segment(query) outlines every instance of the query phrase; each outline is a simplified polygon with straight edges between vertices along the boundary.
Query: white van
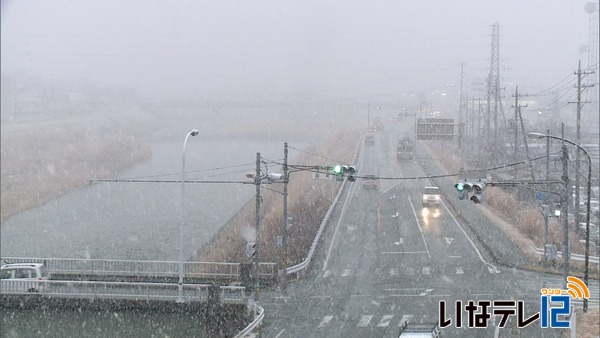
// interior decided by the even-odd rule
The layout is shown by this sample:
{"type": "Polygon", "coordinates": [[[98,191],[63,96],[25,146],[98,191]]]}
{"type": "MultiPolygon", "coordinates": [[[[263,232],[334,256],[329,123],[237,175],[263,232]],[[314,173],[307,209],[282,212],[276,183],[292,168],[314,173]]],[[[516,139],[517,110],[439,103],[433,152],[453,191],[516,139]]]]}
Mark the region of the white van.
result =
{"type": "Polygon", "coordinates": [[[16,263],[12,264],[6,264],[0,267],[1,288],[3,293],[13,293],[36,292],[43,290],[44,286],[43,281],[50,279],[45,267],[44,264],[38,263],[16,263]]]}

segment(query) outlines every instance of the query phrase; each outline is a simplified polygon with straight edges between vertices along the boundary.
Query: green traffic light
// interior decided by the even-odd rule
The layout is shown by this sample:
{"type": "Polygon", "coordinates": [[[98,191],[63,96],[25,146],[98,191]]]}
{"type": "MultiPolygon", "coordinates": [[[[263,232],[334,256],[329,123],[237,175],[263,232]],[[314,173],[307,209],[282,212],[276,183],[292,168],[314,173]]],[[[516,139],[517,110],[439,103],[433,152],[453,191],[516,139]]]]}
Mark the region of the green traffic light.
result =
{"type": "Polygon", "coordinates": [[[334,174],[341,174],[343,173],[343,169],[341,165],[337,165],[333,167],[333,170],[334,174]]]}
{"type": "Polygon", "coordinates": [[[457,183],[455,186],[458,191],[461,192],[464,190],[464,185],[461,183],[457,183]]]}

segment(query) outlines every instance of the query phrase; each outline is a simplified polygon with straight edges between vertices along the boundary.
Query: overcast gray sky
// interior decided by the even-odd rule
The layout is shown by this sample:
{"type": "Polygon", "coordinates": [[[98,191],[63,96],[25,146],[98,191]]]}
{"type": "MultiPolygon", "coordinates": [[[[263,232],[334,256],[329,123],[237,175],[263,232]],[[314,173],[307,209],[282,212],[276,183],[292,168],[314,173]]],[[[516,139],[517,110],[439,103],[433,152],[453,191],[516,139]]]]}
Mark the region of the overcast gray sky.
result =
{"type": "Polygon", "coordinates": [[[4,74],[19,70],[49,79],[82,79],[135,87],[144,95],[191,98],[324,99],[352,98],[442,87],[447,83],[460,83],[460,62],[465,62],[465,74],[468,79],[484,78],[488,75],[492,25],[497,21],[500,25],[501,81],[525,88],[545,88],[554,85],[576,69],[579,58],[586,66],[587,54],[580,54],[579,47],[588,43],[589,16],[583,9],[588,0],[456,0],[452,1],[416,0],[349,1],[285,0],[260,1],[146,0],[2,0],[1,25],[1,67],[4,74]]]}

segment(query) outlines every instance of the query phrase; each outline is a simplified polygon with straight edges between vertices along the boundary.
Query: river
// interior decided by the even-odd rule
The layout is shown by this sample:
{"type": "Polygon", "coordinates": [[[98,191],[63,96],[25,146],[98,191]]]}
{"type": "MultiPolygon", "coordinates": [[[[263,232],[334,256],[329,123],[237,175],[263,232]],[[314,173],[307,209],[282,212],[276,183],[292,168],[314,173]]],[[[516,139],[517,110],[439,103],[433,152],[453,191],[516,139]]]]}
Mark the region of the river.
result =
{"type": "MultiPolygon", "coordinates": [[[[179,252],[179,234],[181,214],[181,183],[159,183],[155,181],[181,181],[182,149],[184,133],[180,142],[152,143],[152,158],[118,175],[118,179],[148,180],[154,182],[142,183],[123,183],[113,182],[95,183],[37,207],[11,217],[2,224],[1,257],[87,258],[102,259],[162,260],[177,260],[179,252]]],[[[244,173],[255,172],[256,153],[260,152],[262,157],[270,159],[281,159],[283,155],[283,141],[222,140],[209,141],[190,137],[187,142],[185,159],[186,180],[250,181],[244,173]]],[[[208,241],[231,216],[255,194],[255,187],[250,184],[209,183],[201,184],[186,183],[185,198],[187,219],[184,229],[184,258],[192,257],[198,248],[208,241]]],[[[275,172],[281,168],[272,166],[268,169],[275,172]]]]}

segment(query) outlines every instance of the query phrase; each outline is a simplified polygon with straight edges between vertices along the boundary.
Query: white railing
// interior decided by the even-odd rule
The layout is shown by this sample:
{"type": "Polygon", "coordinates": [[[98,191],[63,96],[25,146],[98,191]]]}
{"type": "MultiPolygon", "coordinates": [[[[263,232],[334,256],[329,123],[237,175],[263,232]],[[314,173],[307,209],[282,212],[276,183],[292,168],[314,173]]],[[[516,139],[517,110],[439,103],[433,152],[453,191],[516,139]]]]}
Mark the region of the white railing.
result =
{"type": "MultiPolygon", "coordinates": [[[[37,281],[3,280],[0,284],[0,295],[38,295],[55,298],[79,298],[90,299],[153,300],[174,301],[178,300],[178,283],[138,283],[116,282],[84,281],[57,281],[53,280],[37,281]]],[[[245,287],[237,286],[219,286],[219,299],[220,303],[237,304],[242,304],[247,301],[245,287]]],[[[182,294],[185,302],[206,302],[209,297],[209,288],[214,287],[206,284],[184,284],[182,294]]]]}
{"type": "MultiPolygon", "coordinates": [[[[9,257],[4,257],[3,260],[9,263],[43,263],[50,274],[75,274],[85,276],[114,276],[149,277],[178,277],[179,262],[175,261],[154,261],[132,260],[88,259],[52,258],[9,257]]],[[[215,279],[222,278],[231,280],[236,282],[240,281],[240,263],[214,262],[184,262],[184,277],[189,278],[200,278],[215,279]]],[[[275,263],[264,262],[260,264],[261,276],[275,276],[275,263]]]]}

